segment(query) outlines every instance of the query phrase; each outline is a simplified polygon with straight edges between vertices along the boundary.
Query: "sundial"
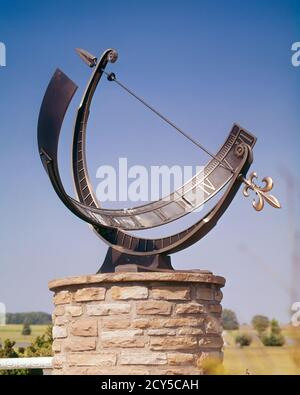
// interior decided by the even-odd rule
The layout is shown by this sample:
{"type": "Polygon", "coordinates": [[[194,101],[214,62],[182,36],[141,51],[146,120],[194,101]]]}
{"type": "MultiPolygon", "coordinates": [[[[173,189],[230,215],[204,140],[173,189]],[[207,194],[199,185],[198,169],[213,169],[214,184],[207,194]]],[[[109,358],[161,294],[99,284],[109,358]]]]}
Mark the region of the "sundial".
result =
{"type": "Polygon", "coordinates": [[[78,217],[92,226],[97,235],[110,246],[99,273],[127,270],[147,271],[152,270],[157,271],[174,270],[171,264],[170,255],[186,248],[200,240],[213,228],[229,206],[241,186],[244,185],[243,194],[248,197],[251,190],[256,194],[256,199],[252,203],[255,210],[262,210],[265,202],[276,208],[280,208],[280,204],[274,196],[269,194],[274,184],[270,177],[262,178],[263,186],[256,185],[257,175],[254,171],[247,178],[247,173],[253,161],[253,149],[256,142],[256,137],[238,124],[234,124],[225,142],[216,154],[212,154],[208,149],[185,132],[125,85],[116,77],[115,73],[106,71],[106,65],[115,63],[118,57],[117,50],[107,49],[98,59],[83,49],[77,49],[78,54],[93,71],[77,111],[73,135],[72,158],[72,167],[76,199],[67,194],[61,181],[58,164],[58,145],[60,133],[65,114],[77,89],[76,84],[60,70],[56,70],[47,88],[40,110],[38,125],[38,145],[40,157],[54,189],[61,201],[78,217]],[[123,89],[176,130],[209,155],[210,159],[202,171],[195,174],[189,181],[169,195],[155,201],[129,209],[106,209],[101,207],[92,188],[88,173],[85,147],[88,121],[91,103],[96,89],[103,76],[123,89]],[[215,205],[193,225],[182,231],[165,237],[153,238],[146,238],[135,236],[130,232],[161,226],[176,220],[190,213],[222,191],[223,193],[215,205]]]}

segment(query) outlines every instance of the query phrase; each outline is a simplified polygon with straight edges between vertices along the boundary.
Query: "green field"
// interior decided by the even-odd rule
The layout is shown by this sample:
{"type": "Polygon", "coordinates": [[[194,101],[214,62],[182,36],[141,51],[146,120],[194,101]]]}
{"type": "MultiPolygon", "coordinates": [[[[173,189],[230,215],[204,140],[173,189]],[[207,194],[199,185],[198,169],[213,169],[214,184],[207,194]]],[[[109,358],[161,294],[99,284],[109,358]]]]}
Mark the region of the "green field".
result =
{"type": "Polygon", "coordinates": [[[7,339],[14,340],[17,344],[18,346],[18,343],[31,343],[36,337],[41,335],[44,334],[47,327],[47,325],[31,325],[31,335],[26,336],[22,335],[22,330],[23,326],[21,325],[6,325],[4,326],[0,326],[0,342],[3,343],[5,339],[7,339]]]}
{"type": "Polygon", "coordinates": [[[262,374],[271,374],[275,375],[284,374],[289,374],[300,375],[300,328],[288,327],[283,327],[283,334],[286,339],[286,345],[282,347],[266,347],[261,343],[259,339],[251,328],[246,326],[241,328],[239,332],[247,333],[251,335],[253,339],[252,344],[248,347],[241,348],[235,345],[235,337],[238,331],[226,331],[224,337],[226,344],[224,351],[224,364],[225,374],[251,374],[255,375],[262,374]]]}

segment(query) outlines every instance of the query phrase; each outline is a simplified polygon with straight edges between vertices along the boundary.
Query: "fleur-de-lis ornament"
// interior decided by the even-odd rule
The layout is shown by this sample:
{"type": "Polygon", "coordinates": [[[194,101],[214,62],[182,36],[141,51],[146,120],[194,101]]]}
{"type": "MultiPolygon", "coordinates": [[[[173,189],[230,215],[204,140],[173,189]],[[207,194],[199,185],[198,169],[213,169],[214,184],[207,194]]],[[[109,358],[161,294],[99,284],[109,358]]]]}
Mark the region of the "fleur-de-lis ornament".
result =
{"type": "Polygon", "coordinates": [[[243,196],[247,197],[250,195],[249,190],[253,190],[256,194],[258,198],[257,200],[254,199],[252,203],[253,206],[256,211],[261,211],[264,207],[265,201],[273,207],[276,208],[281,208],[281,204],[276,197],[268,193],[268,192],[272,190],[273,186],[273,181],[271,177],[264,177],[262,180],[265,186],[258,186],[254,180],[258,179],[257,173],[253,171],[247,179],[243,177],[242,179],[245,185],[243,192],[243,196]]]}

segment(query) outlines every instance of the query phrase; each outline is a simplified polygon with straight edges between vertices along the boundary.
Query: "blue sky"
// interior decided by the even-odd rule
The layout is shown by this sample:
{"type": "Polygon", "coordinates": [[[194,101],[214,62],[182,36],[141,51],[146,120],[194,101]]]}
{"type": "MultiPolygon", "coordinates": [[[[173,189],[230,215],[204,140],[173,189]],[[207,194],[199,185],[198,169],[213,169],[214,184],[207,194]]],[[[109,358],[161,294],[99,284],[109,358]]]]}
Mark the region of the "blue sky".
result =
{"type": "MultiPolygon", "coordinates": [[[[241,322],[249,321],[254,314],[261,313],[285,321],[289,319],[291,276],[291,232],[288,221],[287,189],[283,173],[289,171],[296,180],[295,201],[299,201],[299,129],[300,69],[291,65],[291,44],[300,40],[300,1],[294,1],[125,1],[28,1],[0,1],[0,41],[5,43],[7,50],[7,66],[0,68],[0,120],[1,130],[0,163],[2,171],[0,259],[0,301],[6,303],[8,311],[51,310],[52,304],[47,282],[52,278],[96,272],[105,256],[106,246],[96,238],[86,225],[68,212],[55,195],[40,163],[36,140],[36,128],[39,109],[45,89],[56,67],[60,68],[78,84],[79,88],[65,120],[60,149],[61,173],[68,190],[72,191],[70,167],[70,147],[74,114],[90,71],[76,55],[74,48],[82,47],[97,55],[107,48],[114,47],[119,51],[119,61],[111,67],[120,78],[213,152],[222,144],[234,122],[238,122],[258,137],[252,169],[257,171],[259,176],[272,175],[275,181],[274,194],[282,201],[283,209],[279,211],[268,207],[258,214],[251,208],[251,200],[238,195],[218,225],[206,238],[187,250],[171,256],[175,268],[207,268],[227,279],[223,305],[236,311],[241,322]]],[[[118,157],[128,157],[129,165],[144,164],[148,166],[161,164],[204,165],[209,158],[115,86],[103,79],[95,96],[90,120],[88,142],[89,169],[93,182],[97,186],[96,171],[101,164],[116,164],[118,157]]],[[[173,232],[178,228],[175,222],[169,227],[173,232]]],[[[192,214],[192,221],[198,218],[197,214],[192,214]]]]}

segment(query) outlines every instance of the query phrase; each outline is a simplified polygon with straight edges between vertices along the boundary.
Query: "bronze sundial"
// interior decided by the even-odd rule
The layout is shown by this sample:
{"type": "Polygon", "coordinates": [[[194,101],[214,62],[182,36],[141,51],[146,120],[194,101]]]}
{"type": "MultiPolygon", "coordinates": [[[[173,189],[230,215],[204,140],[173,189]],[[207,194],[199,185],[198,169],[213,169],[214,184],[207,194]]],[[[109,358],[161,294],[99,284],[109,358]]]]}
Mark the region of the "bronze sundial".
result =
{"type": "Polygon", "coordinates": [[[217,153],[213,155],[204,147],[117,79],[115,74],[105,70],[108,63],[114,63],[118,57],[117,51],[110,49],[106,50],[99,59],[83,50],[78,49],[79,56],[94,70],[86,88],[77,112],[73,136],[72,161],[73,175],[77,198],[73,198],[66,193],[59,174],[57,153],[60,132],[65,114],[77,88],[76,84],[72,81],[60,70],[56,70],[47,88],[40,110],[38,125],[38,146],[41,159],[55,191],[64,204],[77,216],[91,225],[99,237],[109,245],[109,250],[99,272],[112,272],[116,270],[131,269],[129,265],[135,265],[136,270],[173,270],[169,255],[184,249],[201,239],[215,226],[232,201],[242,184],[244,184],[243,194],[249,197],[249,190],[254,190],[258,199],[253,201],[253,207],[258,211],[262,210],[265,201],[277,208],[281,207],[278,200],[268,193],[274,185],[270,177],[263,178],[264,185],[260,187],[255,182],[257,175],[252,172],[247,179],[247,173],[253,160],[252,152],[257,138],[238,124],[234,124],[226,140],[217,153]],[[153,202],[129,209],[102,209],[94,194],[88,174],[85,148],[87,127],[91,102],[97,86],[103,75],[133,96],[166,122],[208,154],[211,158],[202,171],[197,173],[184,185],[168,196],[153,202]],[[222,190],[225,189],[223,195],[211,210],[194,224],[183,231],[166,237],[154,238],[141,238],[128,233],[128,231],[147,229],[167,224],[184,216],[205,203],[222,190]],[[197,198],[201,190],[203,198],[197,198]]]}

